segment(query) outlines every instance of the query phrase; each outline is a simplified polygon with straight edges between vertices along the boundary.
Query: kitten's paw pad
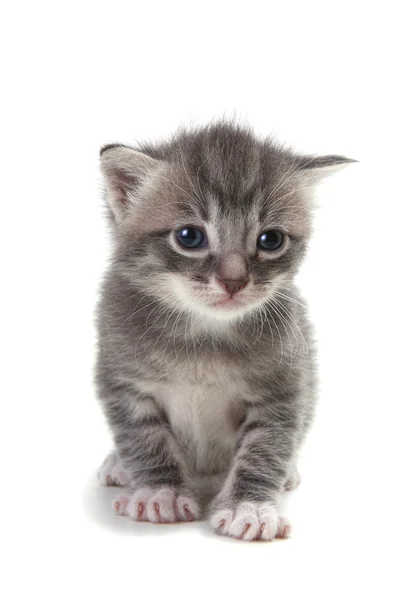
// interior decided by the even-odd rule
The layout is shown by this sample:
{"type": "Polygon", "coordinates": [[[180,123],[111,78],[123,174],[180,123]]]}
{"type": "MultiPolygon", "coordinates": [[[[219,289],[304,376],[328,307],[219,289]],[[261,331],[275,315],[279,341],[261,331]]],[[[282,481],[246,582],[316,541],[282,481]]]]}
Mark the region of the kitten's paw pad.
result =
{"type": "Polygon", "coordinates": [[[290,534],[290,522],[284,517],[279,517],[277,510],[269,503],[259,503],[242,502],[233,509],[221,509],[216,511],[211,517],[211,524],[217,534],[230,536],[235,538],[249,541],[256,540],[270,541],[276,537],[288,537],[290,534]]]}
{"type": "MultiPolygon", "coordinates": [[[[192,521],[200,518],[200,509],[195,499],[188,494],[182,493],[171,487],[166,487],[155,489],[147,487],[138,489],[134,492],[127,505],[120,514],[127,514],[136,521],[148,521],[159,524],[164,523],[174,523],[180,521],[192,521]]],[[[114,502],[114,507],[117,500],[119,503],[121,495],[118,495],[114,502]]]]}
{"type": "Polygon", "coordinates": [[[129,480],[120,460],[115,452],[113,452],[107,456],[100,468],[98,472],[98,477],[101,483],[106,486],[124,486],[128,484],[129,480]]]}

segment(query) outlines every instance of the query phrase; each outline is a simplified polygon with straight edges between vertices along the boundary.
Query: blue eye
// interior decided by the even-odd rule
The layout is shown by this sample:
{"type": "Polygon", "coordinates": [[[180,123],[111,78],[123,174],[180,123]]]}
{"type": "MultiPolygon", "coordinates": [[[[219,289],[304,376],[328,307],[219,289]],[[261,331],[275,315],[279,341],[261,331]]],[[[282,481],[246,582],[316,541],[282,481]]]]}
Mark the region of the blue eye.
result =
{"type": "Polygon", "coordinates": [[[181,246],[187,249],[192,249],[203,248],[207,246],[207,239],[204,233],[200,229],[193,227],[184,227],[176,232],[176,237],[178,241],[181,246]]]}
{"type": "Polygon", "coordinates": [[[283,234],[279,231],[275,230],[271,230],[263,233],[259,236],[258,241],[258,246],[261,250],[270,251],[274,251],[278,249],[282,246],[284,239],[283,234]]]}

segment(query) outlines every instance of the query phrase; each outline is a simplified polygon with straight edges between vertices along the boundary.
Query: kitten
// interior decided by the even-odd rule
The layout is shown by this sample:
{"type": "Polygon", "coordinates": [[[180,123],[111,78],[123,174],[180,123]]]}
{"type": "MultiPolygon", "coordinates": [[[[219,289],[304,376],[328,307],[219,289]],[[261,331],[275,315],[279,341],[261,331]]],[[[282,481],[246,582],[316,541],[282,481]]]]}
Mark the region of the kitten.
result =
{"type": "Polygon", "coordinates": [[[171,141],[157,145],[144,145],[136,149],[117,144],[104,147],[101,152],[101,168],[104,178],[114,245],[111,263],[104,280],[98,312],[99,347],[96,374],[97,390],[114,437],[116,451],[107,458],[98,474],[105,485],[128,485],[131,491],[117,496],[113,508],[138,520],[160,523],[200,519],[201,506],[195,484],[197,476],[219,476],[222,482],[209,508],[211,526],[220,534],[248,540],[289,536],[290,522],[278,512],[279,493],[297,485],[296,455],[312,419],[315,401],[315,375],[314,350],[306,311],[293,281],[305,253],[311,230],[313,188],[325,173],[352,161],[340,156],[300,156],[268,140],[259,140],[249,130],[223,121],[194,131],[180,131],[171,141]]]}

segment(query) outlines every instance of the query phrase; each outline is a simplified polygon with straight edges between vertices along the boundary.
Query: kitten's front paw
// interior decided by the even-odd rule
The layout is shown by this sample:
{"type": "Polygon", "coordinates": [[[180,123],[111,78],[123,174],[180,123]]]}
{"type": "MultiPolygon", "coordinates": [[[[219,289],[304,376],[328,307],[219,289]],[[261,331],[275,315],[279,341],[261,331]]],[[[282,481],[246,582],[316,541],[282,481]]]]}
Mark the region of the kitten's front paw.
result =
{"type": "Polygon", "coordinates": [[[117,513],[121,515],[128,515],[136,521],[149,521],[155,523],[172,523],[180,521],[192,521],[200,518],[200,508],[196,500],[187,492],[183,492],[172,487],[165,486],[157,489],[151,488],[140,488],[134,492],[131,497],[124,494],[118,494],[114,500],[113,506],[117,513]]]}
{"type": "Polygon", "coordinates": [[[127,485],[129,481],[128,477],[116,452],[110,453],[103,462],[98,472],[98,477],[101,483],[106,486],[123,486],[127,485]]]}
{"type": "Polygon", "coordinates": [[[270,541],[276,537],[285,538],[290,536],[291,528],[290,523],[286,517],[281,517],[274,506],[269,503],[255,502],[241,502],[233,508],[220,508],[213,512],[210,522],[216,533],[247,541],[258,540],[270,541]]]}

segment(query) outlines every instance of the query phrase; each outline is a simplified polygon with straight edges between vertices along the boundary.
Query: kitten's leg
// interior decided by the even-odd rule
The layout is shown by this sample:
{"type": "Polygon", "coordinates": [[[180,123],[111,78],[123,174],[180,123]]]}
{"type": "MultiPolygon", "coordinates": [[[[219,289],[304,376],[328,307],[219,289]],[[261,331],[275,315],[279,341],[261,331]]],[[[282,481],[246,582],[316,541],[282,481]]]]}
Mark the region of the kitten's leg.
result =
{"type": "Polygon", "coordinates": [[[120,459],[115,451],[112,451],[104,460],[98,472],[99,481],[106,486],[125,486],[129,483],[129,479],[120,459]]]}
{"type": "Polygon", "coordinates": [[[185,464],[165,414],[160,409],[152,397],[121,386],[113,386],[113,398],[105,402],[106,411],[113,431],[117,452],[121,459],[128,477],[134,486],[131,494],[119,494],[114,501],[114,508],[120,514],[127,514],[136,520],[160,523],[195,520],[200,516],[199,506],[188,484],[189,478],[185,464]]]}
{"type": "Polygon", "coordinates": [[[217,533],[245,540],[271,540],[276,537],[288,537],[290,533],[290,523],[286,518],[280,515],[277,502],[289,474],[293,459],[296,442],[297,424],[291,413],[295,407],[290,405],[285,398],[280,404],[252,407],[238,433],[235,455],[229,474],[222,489],[212,504],[211,511],[211,523],[217,533]],[[284,405],[288,411],[285,415],[284,405]]]}

